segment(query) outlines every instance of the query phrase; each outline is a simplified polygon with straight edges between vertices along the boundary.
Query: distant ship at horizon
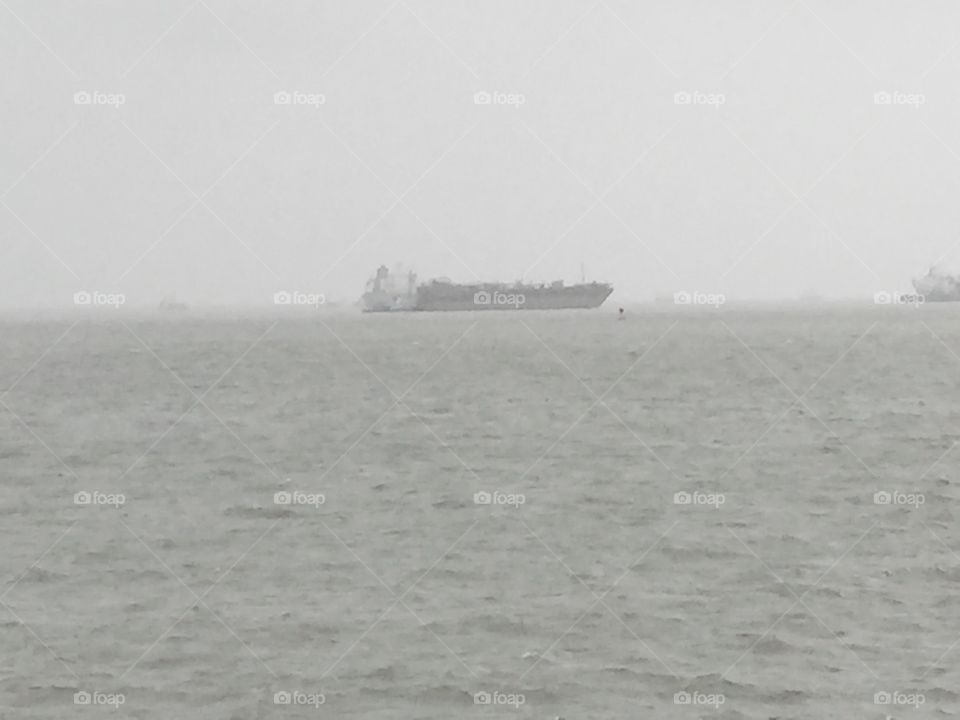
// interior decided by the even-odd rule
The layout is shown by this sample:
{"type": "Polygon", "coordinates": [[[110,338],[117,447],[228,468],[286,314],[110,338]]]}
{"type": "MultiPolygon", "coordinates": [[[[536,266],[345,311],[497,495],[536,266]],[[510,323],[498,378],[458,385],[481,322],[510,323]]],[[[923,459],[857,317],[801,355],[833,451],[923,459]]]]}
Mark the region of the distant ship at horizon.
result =
{"type": "Polygon", "coordinates": [[[185,303],[178,300],[173,296],[167,296],[158,304],[158,309],[165,312],[183,312],[188,310],[188,305],[185,303]]]}
{"type": "Polygon", "coordinates": [[[926,275],[913,279],[912,284],[917,293],[923,296],[924,300],[932,302],[953,302],[960,301],[960,276],[950,274],[939,269],[935,265],[930,267],[926,275]]]}
{"type": "Polygon", "coordinates": [[[611,284],[594,282],[567,286],[561,279],[546,285],[517,282],[513,284],[495,283],[457,284],[446,278],[438,278],[418,285],[416,273],[409,272],[399,278],[391,274],[386,266],[380,266],[368,282],[366,291],[362,297],[364,312],[419,311],[537,310],[570,309],[586,309],[599,307],[613,291],[611,284]]]}

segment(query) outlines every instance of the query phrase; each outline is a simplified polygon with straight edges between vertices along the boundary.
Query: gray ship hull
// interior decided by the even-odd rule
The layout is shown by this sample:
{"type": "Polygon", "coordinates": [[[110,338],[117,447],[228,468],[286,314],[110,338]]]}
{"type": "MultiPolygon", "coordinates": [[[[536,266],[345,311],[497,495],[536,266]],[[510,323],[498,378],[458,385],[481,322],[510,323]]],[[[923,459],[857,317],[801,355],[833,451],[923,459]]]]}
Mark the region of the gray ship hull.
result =
{"type": "Polygon", "coordinates": [[[960,276],[953,275],[931,268],[925,276],[914,279],[913,284],[915,289],[923,298],[927,302],[955,302],[960,301],[960,276]]]}
{"type": "Polygon", "coordinates": [[[420,311],[502,311],[535,310],[586,309],[599,307],[613,291],[609,285],[594,284],[558,288],[516,287],[489,289],[483,287],[459,286],[438,287],[429,285],[419,288],[413,310],[420,311]]]}
{"type": "Polygon", "coordinates": [[[417,285],[414,273],[408,273],[405,282],[390,274],[385,266],[380,266],[375,277],[368,282],[368,288],[362,299],[365,312],[506,311],[535,310],[586,309],[599,307],[613,291],[612,285],[604,283],[584,283],[567,286],[560,280],[548,285],[490,283],[465,285],[453,283],[443,278],[417,285]]]}
{"type": "Polygon", "coordinates": [[[922,296],[925,302],[960,302],[960,293],[950,294],[935,292],[922,296]]]}

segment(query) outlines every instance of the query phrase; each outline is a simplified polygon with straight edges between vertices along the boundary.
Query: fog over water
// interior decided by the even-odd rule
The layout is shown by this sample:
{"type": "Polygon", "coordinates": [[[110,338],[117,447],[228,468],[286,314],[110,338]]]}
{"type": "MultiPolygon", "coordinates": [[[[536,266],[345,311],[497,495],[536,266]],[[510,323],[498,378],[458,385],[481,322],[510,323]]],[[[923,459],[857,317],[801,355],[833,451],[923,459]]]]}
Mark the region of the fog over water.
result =
{"type": "Polygon", "coordinates": [[[0,81],[0,306],[66,307],[77,290],[123,293],[128,304],[152,306],[169,295],[194,305],[261,305],[281,288],[320,292],[332,299],[354,302],[377,265],[403,263],[425,278],[544,281],[594,279],[612,282],[621,301],[699,290],[741,298],[869,298],[879,290],[909,290],[910,279],[938,260],[960,268],[957,195],[960,183],[959,10],[955,3],[710,2],[432,1],[273,4],[183,0],[131,4],[6,1],[0,25],[0,56],[9,70],[0,81]],[[475,105],[475,93],[490,93],[491,104],[475,105]]]}
{"type": "Polygon", "coordinates": [[[952,1],[784,0],[285,0],[0,0],[0,401],[0,719],[131,718],[442,720],[636,718],[758,720],[955,718],[960,712],[960,627],[955,603],[960,571],[959,303],[960,285],[928,269],[960,273],[960,5],[952,1]],[[404,272],[452,281],[417,287],[404,272]]]}

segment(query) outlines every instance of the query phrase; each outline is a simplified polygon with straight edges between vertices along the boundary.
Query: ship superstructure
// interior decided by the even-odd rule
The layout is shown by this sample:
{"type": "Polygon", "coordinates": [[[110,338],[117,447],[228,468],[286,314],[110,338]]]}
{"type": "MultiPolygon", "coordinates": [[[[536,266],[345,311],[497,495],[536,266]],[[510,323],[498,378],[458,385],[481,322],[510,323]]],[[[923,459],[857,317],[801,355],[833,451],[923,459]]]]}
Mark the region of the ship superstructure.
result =
{"type": "Polygon", "coordinates": [[[914,289],[927,301],[936,302],[947,302],[960,301],[960,276],[952,275],[933,266],[928,270],[927,274],[913,280],[914,289]]]}

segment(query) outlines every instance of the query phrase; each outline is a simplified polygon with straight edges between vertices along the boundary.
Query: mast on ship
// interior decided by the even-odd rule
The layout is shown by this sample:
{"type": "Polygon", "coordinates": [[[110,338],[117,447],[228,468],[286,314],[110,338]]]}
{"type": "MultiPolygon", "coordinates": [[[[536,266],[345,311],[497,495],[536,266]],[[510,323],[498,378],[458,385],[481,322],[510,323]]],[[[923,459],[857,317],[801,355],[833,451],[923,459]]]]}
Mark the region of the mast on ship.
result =
{"type": "Polygon", "coordinates": [[[381,265],[377,270],[375,278],[374,287],[374,291],[381,291],[383,288],[384,282],[388,276],[389,272],[388,268],[384,265],[381,265]]]}

